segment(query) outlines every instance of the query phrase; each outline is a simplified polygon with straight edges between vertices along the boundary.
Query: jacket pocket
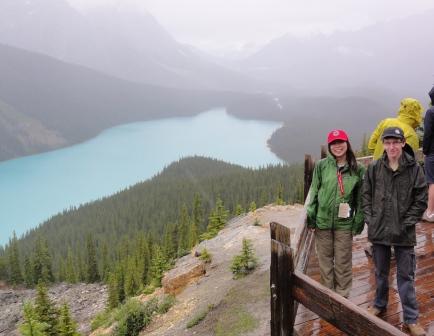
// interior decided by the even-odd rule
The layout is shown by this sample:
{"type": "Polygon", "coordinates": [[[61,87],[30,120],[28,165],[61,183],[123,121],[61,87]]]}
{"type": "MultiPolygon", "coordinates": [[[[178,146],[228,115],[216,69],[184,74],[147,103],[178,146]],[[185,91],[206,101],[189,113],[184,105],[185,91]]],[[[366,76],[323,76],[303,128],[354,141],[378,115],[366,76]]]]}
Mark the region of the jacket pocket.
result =
{"type": "Polygon", "coordinates": [[[371,216],[371,221],[368,226],[368,236],[369,240],[382,241],[384,241],[385,237],[385,229],[384,225],[379,225],[377,216],[371,216]]]}

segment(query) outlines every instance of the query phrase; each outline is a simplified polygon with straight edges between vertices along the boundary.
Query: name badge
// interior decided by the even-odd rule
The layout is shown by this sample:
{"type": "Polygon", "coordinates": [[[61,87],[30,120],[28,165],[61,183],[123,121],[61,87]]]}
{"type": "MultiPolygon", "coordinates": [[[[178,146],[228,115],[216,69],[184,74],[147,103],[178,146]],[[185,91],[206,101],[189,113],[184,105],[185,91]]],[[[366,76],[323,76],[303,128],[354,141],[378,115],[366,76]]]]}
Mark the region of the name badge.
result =
{"type": "Polygon", "coordinates": [[[351,209],[348,203],[340,203],[339,205],[338,218],[349,218],[350,216],[350,211],[351,209]]]}

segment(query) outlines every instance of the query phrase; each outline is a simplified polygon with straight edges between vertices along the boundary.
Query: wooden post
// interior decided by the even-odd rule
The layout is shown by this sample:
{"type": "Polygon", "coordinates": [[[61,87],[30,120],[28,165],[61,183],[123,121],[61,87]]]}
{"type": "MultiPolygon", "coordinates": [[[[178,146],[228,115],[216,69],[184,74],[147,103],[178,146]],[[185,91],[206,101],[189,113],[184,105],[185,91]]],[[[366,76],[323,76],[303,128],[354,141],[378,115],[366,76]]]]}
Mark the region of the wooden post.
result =
{"type": "Polygon", "coordinates": [[[294,267],[292,253],[290,246],[290,229],[274,222],[270,223],[271,243],[271,257],[270,278],[271,300],[271,336],[289,336],[293,335],[293,329],[295,314],[294,300],[292,299],[291,278],[294,271],[294,267]]]}
{"type": "Polygon", "coordinates": [[[311,155],[306,154],[305,156],[304,167],[304,200],[305,202],[309,191],[309,190],[312,180],[313,175],[314,163],[312,159],[311,155]]]}

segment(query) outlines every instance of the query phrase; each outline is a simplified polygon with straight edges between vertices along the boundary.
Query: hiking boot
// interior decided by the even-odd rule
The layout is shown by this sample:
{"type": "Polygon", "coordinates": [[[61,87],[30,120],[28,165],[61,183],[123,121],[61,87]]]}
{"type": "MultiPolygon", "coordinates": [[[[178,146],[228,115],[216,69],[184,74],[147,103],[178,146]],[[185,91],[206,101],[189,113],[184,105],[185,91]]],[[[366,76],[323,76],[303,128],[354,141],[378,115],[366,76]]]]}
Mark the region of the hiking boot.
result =
{"type": "Polygon", "coordinates": [[[384,315],[385,309],[381,309],[377,307],[373,306],[369,306],[367,310],[370,314],[378,317],[382,315],[383,313],[384,315]]]}
{"type": "Polygon", "coordinates": [[[410,334],[410,335],[415,336],[425,336],[426,334],[424,330],[420,324],[418,323],[414,323],[416,324],[404,324],[405,327],[409,330],[410,334]]]}

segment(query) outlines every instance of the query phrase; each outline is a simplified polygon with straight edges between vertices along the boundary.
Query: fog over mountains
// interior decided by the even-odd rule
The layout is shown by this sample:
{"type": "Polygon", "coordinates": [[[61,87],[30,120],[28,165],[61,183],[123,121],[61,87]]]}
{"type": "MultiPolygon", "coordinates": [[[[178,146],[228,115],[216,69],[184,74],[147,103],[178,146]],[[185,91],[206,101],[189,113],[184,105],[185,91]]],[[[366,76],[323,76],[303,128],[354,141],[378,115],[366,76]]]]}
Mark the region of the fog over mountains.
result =
{"type": "MultiPolygon", "coordinates": [[[[273,41],[252,56],[239,63],[239,67],[247,74],[260,78],[299,88],[318,95],[338,94],[343,95],[350,93],[349,87],[358,88],[363,87],[372,93],[378,90],[396,94],[400,96],[413,96],[427,102],[426,92],[434,83],[434,51],[431,34],[434,30],[434,9],[426,13],[376,24],[357,31],[345,32],[337,32],[330,35],[319,35],[306,39],[300,39],[287,35],[273,41]]],[[[353,90],[354,95],[367,93],[353,90]]]]}
{"type": "Polygon", "coordinates": [[[75,10],[64,0],[1,0],[0,5],[0,42],[9,45],[45,54],[62,60],[96,69],[123,79],[162,86],[202,89],[217,89],[245,91],[254,88],[253,82],[241,74],[214,64],[200,57],[191,47],[182,45],[166,32],[150,14],[140,11],[128,4],[124,6],[101,8],[84,15],[75,10]]]}
{"type": "Polygon", "coordinates": [[[0,8],[0,160],[57,148],[88,139],[104,129],[123,123],[172,116],[190,115],[218,106],[226,106],[230,112],[241,117],[283,121],[286,125],[274,135],[270,143],[272,150],[289,161],[300,161],[304,152],[315,152],[330,127],[344,127],[351,131],[354,139],[360,142],[364,133],[372,131],[379,119],[396,114],[400,99],[410,96],[417,98],[426,106],[428,102],[427,93],[434,82],[434,47],[430,45],[430,33],[434,30],[433,11],[377,24],[357,31],[341,32],[301,39],[286,35],[275,39],[254,54],[235,63],[216,59],[190,46],[179,43],[150,14],[131,6],[129,2],[121,2],[115,7],[101,7],[85,14],[77,11],[64,0],[1,0],[0,8]],[[300,144],[299,130],[310,130],[311,136],[300,144]]]}

